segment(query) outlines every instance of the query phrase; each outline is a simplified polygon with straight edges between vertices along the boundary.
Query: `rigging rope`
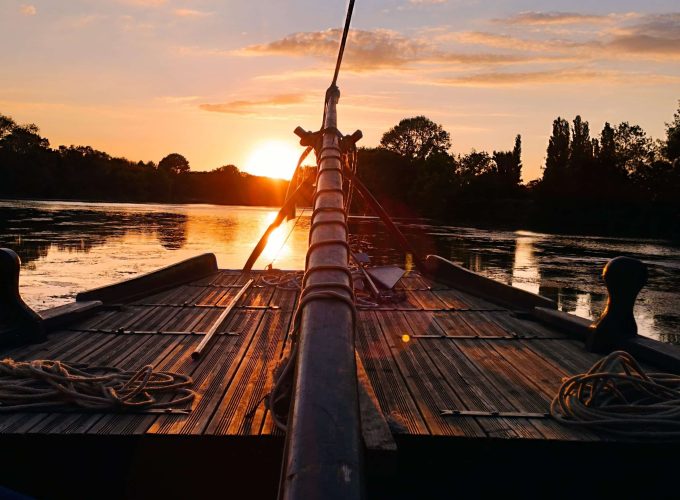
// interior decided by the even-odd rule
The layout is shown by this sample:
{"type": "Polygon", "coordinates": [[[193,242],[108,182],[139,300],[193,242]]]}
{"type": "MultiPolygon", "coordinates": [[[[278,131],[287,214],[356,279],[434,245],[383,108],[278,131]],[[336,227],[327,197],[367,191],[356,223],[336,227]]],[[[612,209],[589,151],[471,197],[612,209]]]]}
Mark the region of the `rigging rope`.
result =
{"type": "Polygon", "coordinates": [[[346,15],[346,18],[341,41],[338,53],[333,79],[330,87],[336,86],[342,61],[343,56],[352,16],[355,0],[350,0],[349,3],[346,15]]]}
{"type": "Polygon", "coordinates": [[[52,409],[71,405],[82,409],[102,411],[123,411],[130,410],[145,411],[164,408],[177,409],[193,401],[195,393],[187,387],[192,384],[192,379],[188,376],[173,372],[155,371],[151,365],[145,366],[136,371],[126,371],[113,367],[89,366],[52,360],[16,361],[8,357],[0,362],[0,412],[52,409]],[[160,401],[163,395],[176,395],[174,399],[160,401]]]}
{"type": "Polygon", "coordinates": [[[347,39],[353,11],[355,0],[349,0],[349,2],[344,26],[335,67],[334,74],[331,84],[327,90],[324,101],[324,107],[321,125],[320,129],[324,129],[327,110],[327,106],[330,94],[333,89],[337,89],[337,81],[342,62],[345,47],[347,39]]]}
{"type": "Polygon", "coordinates": [[[565,424],[589,427],[594,429],[635,438],[670,439],[680,439],[680,376],[666,373],[646,373],[631,355],[623,351],[615,351],[600,360],[591,367],[587,373],[576,375],[565,380],[551,404],[551,415],[557,420],[565,424]]]}
{"type": "Polygon", "coordinates": [[[271,261],[264,269],[273,269],[273,266],[279,255],[282,250],[283,249],[298,223],[301,218],[306,210],[306,207],[301,210],[301,211],[291,228],[283,242],[278,249],[275,254],[271,261]]]}

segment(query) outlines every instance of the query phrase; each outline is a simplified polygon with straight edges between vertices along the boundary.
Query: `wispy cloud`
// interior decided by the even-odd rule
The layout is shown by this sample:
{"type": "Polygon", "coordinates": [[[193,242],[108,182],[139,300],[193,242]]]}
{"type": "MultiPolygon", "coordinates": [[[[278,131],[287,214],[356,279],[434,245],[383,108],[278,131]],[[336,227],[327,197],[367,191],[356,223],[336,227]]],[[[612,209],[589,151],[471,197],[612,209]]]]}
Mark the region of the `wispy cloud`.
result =
{"type": "MultiPolygon", "coordinates": [[[[468,53],[445,50],[423,39],[405,36],[394,31],[382,29],[374,30],[356,30],[351,33],[344,59],[345,69],[357,71],[364,71],[386,69],[403,69],[414,64],[464,64],[473,65],[504,64],[534,61],[534,57],[517,54],[468,53]]],[[[244,56],[279,55],[298,56],[313,56],[332,60],[336,53],[341,33],[339,29],[330,29],[324,31],[295,33],[278,40],[264,44],[248,46],[234,53],[244,56]]]]}
{"type": "Polygon", "coordinates": [[[166,0],[117,0],[121,3],[135,6],[144,7],[155,7],[160,6],[166,3],[166,0]]]}
{"type": "Polygon", "coordinates": [[[680,13],[668,13],[670,14],[646,16],[639,21],[631,25],[620,27],[614,30],[612,38],[603,44],[607,49],[626,54],[637,55],[649,55],[664,58],[670,57],[675,58],[680,57],[680,13]]]}
{"type": "Polygon", "coordinates": [[[409,0],[409,4],[420,5],[443,4],[448,2],[448,0],[409,0]]]}
{"type": "Polygon", "coordinates": [[[530,11],[520,13],[511,17],[495,19],[495,23],[522,25],[556,25],[571,24],[598,23],[609,22],[608,16],[604,15],[585,14],[572,12],[538,12],[530,11]]]}
{"type": "Polygon", "coordinates": [[[595,81],[618,84],[654,85],[660,83],[675,83],[680,82],[680,78],[662,75],[648,75],[634,74],[617,71],[607,71],[591,69],[559,69],[555,70],[518,72],[490,72],[439,79],[436,83],[445,85],[458,86],[488,87],[515,86],[532,87],[530,86],[560,84],[571,85],[583,83],[590,84],[595,81]]]}
{"type": "MultiPolygon", "coordinates": [[[[348,67],[359,70],[401,66],[412,60],[422,58],[430,49],[426,44],[418,40],[407,38],[394,31],[381,29],[374,30],[351,30],[344,60],[348,67]]],[[[242,55],[274,55],[311,56],[327,58],[332,58],[336,54],[342,30],[336,29],[329,29],[324,31],[295,33],[278,40],[264,44],[249,46],[238,52],[242,55]]]]}
{"type": "Polygon", "coordinates": [[[26,16],[35,16],[37,13],[37,8],[33,5],[27,4],[25,4],[20,6],[20,13],[26,16]]]}
{"type": "Polygon", "coordinates": [[[202,104],[198,107],[205,111],[243,115],[260,114],[268,109],[285,107],[302,103],[306,101],[306,94],[289,93],[291,94],[279,94],[264,99],[248,100],[237,100],[223,103],[211,104],[202,104]]]}
{"type": "Polygon", "coordinates": [[[173,11],[174,15],[179,17],[194,18],[199,18],[208,17],[214,14],[212,12],[202,11],[193,9],[183,8],[178,8],[173,11]]]}
{"type": "Polygon", "coordinates": [[[630,56],[638,58],[665,59],[680,57],[680,14],[670,13],[665,15],[643,16],[636,16],[634,22],[627,21],[633,16],[626,16],[622,22],[602,29],[589,39],[577,38],[568,39],[524,38],[502,33],[476,32],[466,32],[441,35],[460,43],[519,51],[570,54],[584,61],[596,58],[603,59],[613,59],[630,56]]]}
{"type": "Polygon", "coordinates": [[[438,80],[438,83],[447,85],[460,86],[497,86],[530,85],[558,84],[562,83],[567,84],[572,84],[576,82],[588,82],[603,77],[602,73],[592,70],[548,70],[546,71],[510,72],[489,72],[445,78],[438,80]]]}

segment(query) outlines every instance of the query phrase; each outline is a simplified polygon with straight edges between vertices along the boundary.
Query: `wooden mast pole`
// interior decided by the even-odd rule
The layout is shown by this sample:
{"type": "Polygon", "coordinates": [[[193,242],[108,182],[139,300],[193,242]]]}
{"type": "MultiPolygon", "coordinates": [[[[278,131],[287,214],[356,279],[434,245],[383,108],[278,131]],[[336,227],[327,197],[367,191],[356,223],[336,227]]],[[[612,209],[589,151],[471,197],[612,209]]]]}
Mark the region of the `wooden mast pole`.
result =
{"type": "Polygon", "coordinates": [[[357,499],[362,497],[362,453],[354,340],[354,325],[351,275],[348,268],[349,252],[342,186],[341,152],[337,123],[336,105],[340,94],[336,86],[332,85],[327,92],[322,146],[320,150],[316,189],[301,301],[302,311],[292,406],[288,420],[287,439],[281,488],[283,499],[357,499]]]}

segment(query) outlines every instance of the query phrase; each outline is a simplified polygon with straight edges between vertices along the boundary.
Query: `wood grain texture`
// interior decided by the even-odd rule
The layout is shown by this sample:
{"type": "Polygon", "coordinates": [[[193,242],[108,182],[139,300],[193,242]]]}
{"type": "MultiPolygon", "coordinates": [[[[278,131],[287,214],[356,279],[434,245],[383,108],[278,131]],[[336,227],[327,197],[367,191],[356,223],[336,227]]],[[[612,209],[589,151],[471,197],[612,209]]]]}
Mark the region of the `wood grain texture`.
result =
{"type": "MultiPolygon", "coordinates": [[[[585,351],[583,343],[564,331],[457,290],[409,272],[396,287],[405,293],[405,302],[358,311],[355,349],[362,369],[359,377],[366,389],[361,399],[364,434],[375,447],[390,446],[390,436],[517,440],[597,441],[611,438],[562,426],[550,419],[441,415],[441,410],[544,413],[564,377],[586,371],[599,357],[585,351]]],[[[191,361],[191,353],[249,277],[237,271],[221,271],[125,304],[104,304],[89,316],[50,334],[44,343],[3,350],[0,355],[22,360],[57,359],[73,362],[115,366],[130,370],[149,364],[157,369],[176,371],[192,376],[197,397],[190,415],[131,414],[74,412],[0,413],[0,435],[35,434],[122,436],[149,434],[276,439],[283,434],[274,427],[263,399],[273,387],[273,372],[290,347],[289,333],[299,290],[266,285],[260,271],[249,274],[256,279],[215,334],[212,345],[198,361],[191,361]]]]}

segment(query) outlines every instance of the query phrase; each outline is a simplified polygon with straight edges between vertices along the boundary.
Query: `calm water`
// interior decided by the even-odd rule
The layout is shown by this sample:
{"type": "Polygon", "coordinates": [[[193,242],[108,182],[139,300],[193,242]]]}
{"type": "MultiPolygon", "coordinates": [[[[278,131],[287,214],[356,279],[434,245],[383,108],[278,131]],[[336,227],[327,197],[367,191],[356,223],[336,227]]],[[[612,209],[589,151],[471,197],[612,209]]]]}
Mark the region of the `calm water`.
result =
{"type": "MultiPolygon", "coordinates": [[[[255,243],[277,212],[271,208],[200,205],[173,205],[49,202],[0,201],[0,245],[14,249],[22,258],[21,290],[25,301],[38,310],[70,302],[77,292],[121,280],[205,252],[214,252],[221,268],[242,268],[255,243]]],[[[663,241],[539,234],[526,231],[496,231],[432,225],[425,221],[400,221],[401,228],[421,253],[436,253],[493,278],[556,300],[561,309],[588,318],[596,317],[602,310],[606,296],[600,273],[607,260],[619,254],[640,258],[650,267],[650,279],[637,302],[636,315],[641,334],[676,343],[680,341],[680,248],[663,241]]],[[[309,225],[309,211],[305,211],[296,223],[292,221],[275,232],[255,268],[261,268],[273,261],[276,268],[301,269],[304,263],[309,225]]],[[[404,255],[394,249],[381,224],[370,218],[356,218],[351,224],[353,247],[370,253],[375,263],[409,264],[404,255]]]]}

